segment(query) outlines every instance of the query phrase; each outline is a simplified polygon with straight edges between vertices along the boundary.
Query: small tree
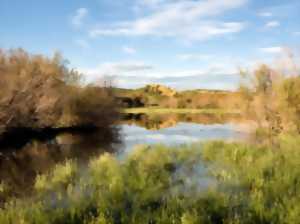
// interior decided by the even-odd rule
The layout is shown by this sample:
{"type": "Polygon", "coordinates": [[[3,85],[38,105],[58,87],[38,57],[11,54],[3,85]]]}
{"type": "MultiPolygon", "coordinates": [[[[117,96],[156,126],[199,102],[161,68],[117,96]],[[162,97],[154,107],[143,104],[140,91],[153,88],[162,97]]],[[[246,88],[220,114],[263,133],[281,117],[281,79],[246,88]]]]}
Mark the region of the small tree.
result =
{"type": "Polygon", "coordinates": [[[286,73],[289,69],[284,69],[276,70],[267,65],[263,64],[258,67],[253,73],[245,72],[241,72],[244,82],[240,87],[240,92],[243,99],[244,110],[248,116],[257,123],[259,128],[267,131],[268,136],[275,136],[282,132],[293,131],[300,132],[300,80],[299,73],[295,74],[293,69],[293,74],[286,73]]]}

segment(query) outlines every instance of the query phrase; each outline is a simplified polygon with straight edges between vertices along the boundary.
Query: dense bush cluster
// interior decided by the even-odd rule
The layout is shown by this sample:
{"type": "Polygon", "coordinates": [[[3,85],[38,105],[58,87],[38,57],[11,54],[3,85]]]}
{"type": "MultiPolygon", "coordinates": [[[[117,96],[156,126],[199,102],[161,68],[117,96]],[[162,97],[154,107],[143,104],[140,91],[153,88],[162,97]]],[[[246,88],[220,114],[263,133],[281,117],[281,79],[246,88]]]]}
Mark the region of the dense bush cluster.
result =
{"type": "Polygon", "coordinates": [[[172,89],[162,85],[155,85],[153,86],[145,86],[147,87],[132,90],[122,89],[115,89],[116,94],[120,100],[123,107],[149,107],[172,108],[201,109],[226,109],[230,110],[239,109],[239,105],[241,98],[240,94],[237,92],[210,90],[198,90],[176,91],[172,89]],[[154,86],[156,91],[153,91],[154,86]],[[158,90],[163,89],[160,91],[158,90]]]}
{"type": "Polygon", "coordinates": [[[0,127],[5,129],[25,127],[30,128],[39,129],[47,127],[59,127],[87,125],[91,124],[98,125],[110,124],[115,119],[116,111],[112,94],[109,88],[103,87],[81,86],[82,75],[76,71],[68,68],[67,63],[58,53],[51,58],[40,55],[32,55],[21,49],[7,51],[0,51],[0,127]]]}
{"type": "MultiPolygon", "coordinates": [[[[300,133],[300,127],[300,72],[296,67],[291,70],[286,67],[280,70],[266,65],[262,65],[255,70],[254,74],[243,73],[245,80],[244,85],[241,86],[240,90],[243,96],[244,108],[248,117],[257,122],[259,129],[263,133],[269,136],[275,136],[284,132],[289,132],[300,133]]],[[[290,62],[291,64],[295,63],[290,62]]]]}
{"type": "Polygon", "coordinates": [[[169,148],[164,146],[142,147],[138,148],[129,155],[121,159],[109,154],[105,154],[95,159],[91,160],[87,169],[79,168],[75,161],[69,161],[64,164],[58,165],[49,173],[37,177],[35,185],[36,193],[34,198],[9,202],[0,212],[0,223],[44,223],[87,223],[91,224],[106,223],[174,223],[190,224],[195,223],[266,223],[279,224],[286,223],[291,224],[299,222],[300,207],[299,203],[300,197],[300,172],[299,168],[300,158],[298,151],[299,137],[281,137],[278,148],[258,147],[240,143],[213,142],[202,145],[183,146],[176,148],[169,148]]]}
{"type": "Polygon", "coordinates": [[[203,151],[203,159],[209,162],[211,167],[211,173],[219,180],[220,190],[226,194],[230,201],[228,205],[230,213],[226,215],[223,223],[285,223],[290,224],[299,222],[300,214],[300,206],[299,202],[300,198],[300,173],[299,166],[300,162],[299,147],[300,140],[299,136],[281,136],[277,139],[279,144],[275,147],[265,146],[254,146],[236,143],[232,144],[227,144],[223,142],[216,142],[205,145],[203,151]]]}

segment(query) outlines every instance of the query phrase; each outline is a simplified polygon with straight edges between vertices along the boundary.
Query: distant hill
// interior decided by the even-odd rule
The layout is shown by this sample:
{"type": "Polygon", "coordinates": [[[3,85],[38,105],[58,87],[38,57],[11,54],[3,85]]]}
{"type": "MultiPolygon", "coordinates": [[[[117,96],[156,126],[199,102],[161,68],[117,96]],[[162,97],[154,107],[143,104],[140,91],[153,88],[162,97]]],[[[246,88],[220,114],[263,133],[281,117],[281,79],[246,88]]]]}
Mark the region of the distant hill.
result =
{"type": "Polygon", "coordinates": [[[163,96],[173,97],[178,93],[173,89],[172,88],[157,84],[151,84],[146,86],[145,85],[144,90],[145,92],[151,94],[155,94],[163,96]]]}
{"type": "Polygon", "coordinates": [[[145,87],[136,89],[125,89],[115,88],[114,90],[117,98],[122,106],[127,108],[134,107],[153,107],[176,108],[195,108],[199,109],[204,108],[237,108],[239,104],[240,97],[239,93],[235,92],[220,90],[207,90],[199,89],[195,90],[177,91],[176,90],[166,86],[157,84],[152,84],[150,85],[146,85],[145,87]]]}

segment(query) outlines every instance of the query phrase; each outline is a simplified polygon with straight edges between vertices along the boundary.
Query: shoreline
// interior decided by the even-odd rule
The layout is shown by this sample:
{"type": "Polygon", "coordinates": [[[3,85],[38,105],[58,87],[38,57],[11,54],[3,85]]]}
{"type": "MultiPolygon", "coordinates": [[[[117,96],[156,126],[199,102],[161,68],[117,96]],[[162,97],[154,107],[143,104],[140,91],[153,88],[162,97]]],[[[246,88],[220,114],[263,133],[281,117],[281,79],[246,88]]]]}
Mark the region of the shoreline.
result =
{"type": "Polygon", "coordinates": [[[147,107],[141,107],[139,108],[130,108],[122,109],[120,112],[124,114],[241,114],[241,111],[235,110],[217,109],[219,108],[213,109],[203,109],[183,108],[167,108],[147,107]]]}

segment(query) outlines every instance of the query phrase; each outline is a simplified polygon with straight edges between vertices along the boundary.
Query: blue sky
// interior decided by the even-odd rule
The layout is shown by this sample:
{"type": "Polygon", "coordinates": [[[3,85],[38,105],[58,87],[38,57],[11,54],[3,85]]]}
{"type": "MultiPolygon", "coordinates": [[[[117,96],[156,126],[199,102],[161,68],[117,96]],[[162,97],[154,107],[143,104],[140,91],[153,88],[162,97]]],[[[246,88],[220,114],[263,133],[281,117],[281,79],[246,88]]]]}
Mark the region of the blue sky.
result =
{"type": "Polygon", "coordinates": [[[76,68],[86,74],[86,81],[97,82],[103,76],[114,76],[116,85],[127,88],[139,87],[148,83],[159,83],[180,89],[195,88],[222,89],[235,89],[239,82],[238,67],[250,67],[259,62],[270,62],[276,58],[287,48],[300,51],[300,0],[294,0],[119,0],[90,0],[86,1],[72,0],[54,0],[50,1],[30,0],[25,1],[9,0],[0,0],[0,47],[5,49],[21,47],[32,53],[42,53],[50,56],[56,51],[60,51],[70,62],[70,66],[76,68]]]}

